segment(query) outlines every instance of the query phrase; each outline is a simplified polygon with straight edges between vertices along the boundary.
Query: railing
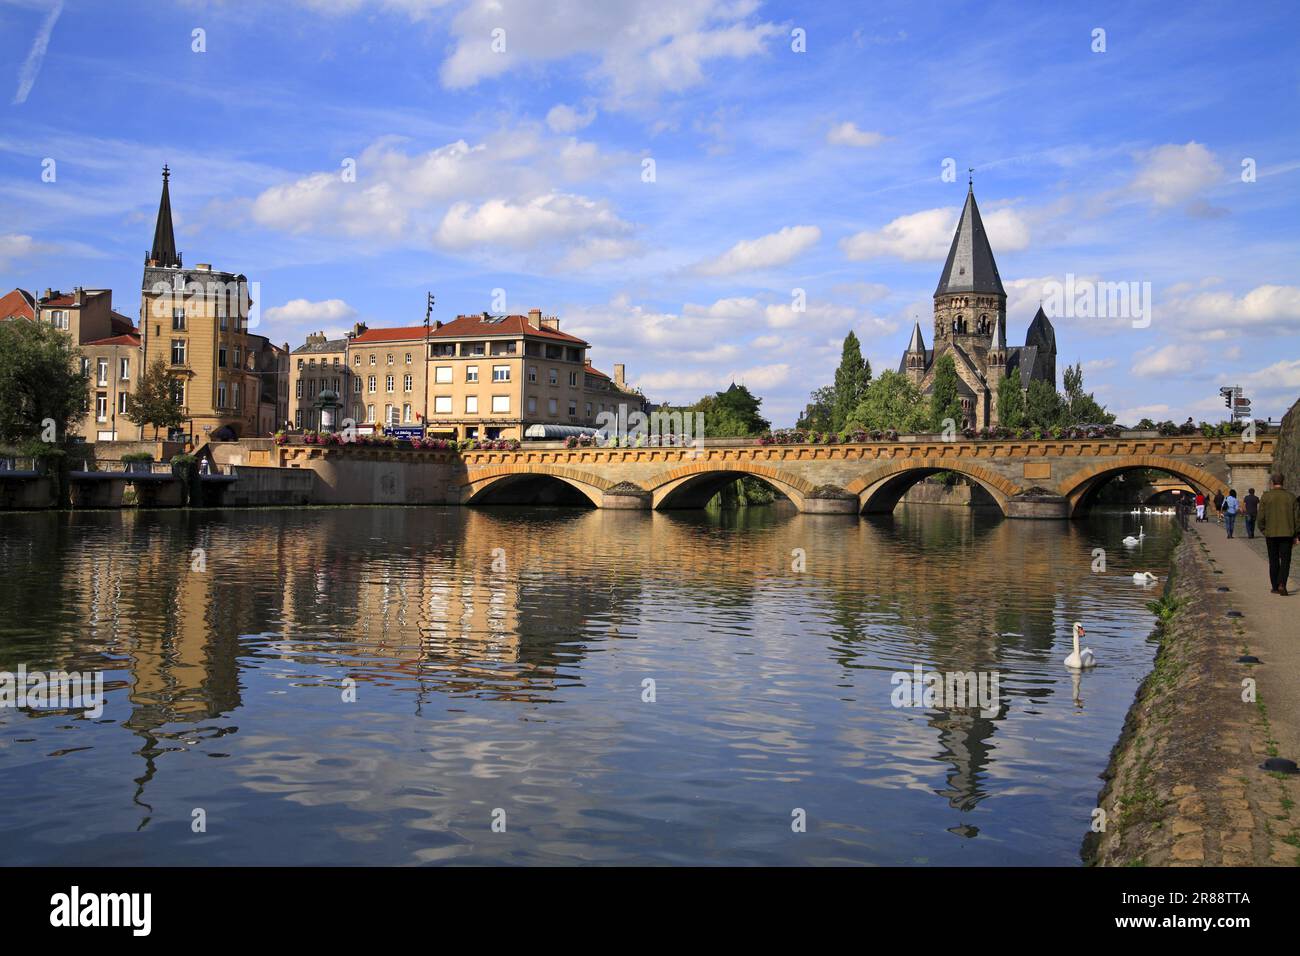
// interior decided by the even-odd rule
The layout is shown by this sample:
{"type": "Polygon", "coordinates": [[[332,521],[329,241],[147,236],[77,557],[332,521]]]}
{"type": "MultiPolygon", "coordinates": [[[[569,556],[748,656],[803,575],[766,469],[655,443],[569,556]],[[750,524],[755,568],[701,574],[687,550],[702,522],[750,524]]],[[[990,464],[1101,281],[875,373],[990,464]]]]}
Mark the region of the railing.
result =
{"type": "Polygon", "coordinates": [[[173,475],[173,467],[170,462],[144,461],[126,461],[105,459],[86,462],[86,467],[81,470],[85,473],[145,475],[160,475],[169,477],[173,475]]]}
{"type": "Polygon", "coordinates": [[[38,473],[40,469],[35,458],[27,456],[0,457],[0,475],[18,473],[38,473]]]}

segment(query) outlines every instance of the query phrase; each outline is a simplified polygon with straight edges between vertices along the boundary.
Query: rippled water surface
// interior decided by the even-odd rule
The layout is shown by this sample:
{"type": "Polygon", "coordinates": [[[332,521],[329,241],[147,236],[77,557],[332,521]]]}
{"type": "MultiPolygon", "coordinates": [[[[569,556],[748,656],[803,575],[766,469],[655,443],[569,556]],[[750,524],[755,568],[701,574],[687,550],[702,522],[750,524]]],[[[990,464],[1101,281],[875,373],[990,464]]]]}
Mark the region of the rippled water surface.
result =
{"type": "Polygon", "coordinates": [[[1150,592],[1131,583],[1134,569],[1163,573],[1174,537],[1169,518],[1150,519],[1139,551],[1118,544],[1137,519],[1122,515],[1071,523],[1010,521],[942,507],[906,506],[888,518],[800,515],[780,506],[721,514],[502,509],[390,508],[0,515],[0,669],[103,670],[108,694],[103,715],[0,707],[0,840],[6,864],[818,863],[1075,865],[1109,752],[1152,654],[1150,592]],[[891,675],[919,664],[927,670],[997,670],[1002,698],[996,714],[891,706],[891,675]],[[1063,666],[1072,620],[1083,621],[1100,664],[1075,683],[1063,666]],[[807,812],[807,833],[792,832],[794,809],[807,812]],[[1094,573],[1094,548],[1106,548],[1107,571],[1094,573]],[[196,808],[206,814],[206,833],[191,831],[196,808]],[[505,832],[492,832],[495,810],[504,811],[505,832]],[[807,570],[792,571],[801,548],[807,570]]]}

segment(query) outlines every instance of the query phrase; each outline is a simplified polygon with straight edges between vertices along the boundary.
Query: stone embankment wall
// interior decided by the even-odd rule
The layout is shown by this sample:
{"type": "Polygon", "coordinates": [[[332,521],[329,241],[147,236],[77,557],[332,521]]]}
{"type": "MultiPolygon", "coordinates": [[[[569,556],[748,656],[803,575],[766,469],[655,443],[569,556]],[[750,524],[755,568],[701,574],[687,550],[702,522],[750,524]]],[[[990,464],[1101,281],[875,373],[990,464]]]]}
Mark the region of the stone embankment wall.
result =
{"type": "Polygon", "coordinates": [[[1264,706],[1243,700],[1243,679],[1250,677],[1251,665],[1237,662],[1238,656],[1251,653],[1241,626],[1226,616],[1229,595],[1218,592],[1213,569],[1194,538],[1185,537],[1176,549],[1173,571],[1164,596],[1179,603],[1171,618],[1155,632],[1158,648],[1151,673],[1141,685],[1103,778],[1106,782],[1098,800],[1105,830],[1087,834],[1081,851],[1086,864],[1109,866],[1229,866],[1298,865],[1300,849],[1289,842],[1300,825],[1300,811],[1291,805],[1282,782],[1259,770],[1272,736],[1264,706]]]}
{"type": "Polygon", "coordinates": [[[1295,494],[1300,495],[1300,400],[1297,400],[1283,418],[1278,441],[1275,447],[1273,462],[1273,470],[1282,472],[1285,478],[1285,488],[1295,494]]]}

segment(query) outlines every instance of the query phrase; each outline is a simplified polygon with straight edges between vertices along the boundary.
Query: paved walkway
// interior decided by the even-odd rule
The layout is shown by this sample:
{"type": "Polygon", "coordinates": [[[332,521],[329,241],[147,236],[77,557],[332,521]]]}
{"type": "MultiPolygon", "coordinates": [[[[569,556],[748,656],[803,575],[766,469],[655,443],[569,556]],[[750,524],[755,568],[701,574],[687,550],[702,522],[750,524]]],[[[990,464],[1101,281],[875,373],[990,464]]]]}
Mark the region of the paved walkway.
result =
{"type": "Polygon", "coordinates": [[[1233,539],[1228,539],[1223,526],[1211,521],[1189,524],[1192,534],[1206,545],[1218,579],[1231,590],[1228,596],[1231,607],[1244,615],[1237,621],[1247,637],[1251,653],[1260,658],[1263,664],[1251,670],[1257,680],[1261,698],[1266,704],[1279,755],[1300,762],[1300,544],[1293,554],[1287,597],[1271,594],[1265,545],[1260,535],[1252,540],[1244,537],[1242,523],[1240,518],[1233,539]]]}

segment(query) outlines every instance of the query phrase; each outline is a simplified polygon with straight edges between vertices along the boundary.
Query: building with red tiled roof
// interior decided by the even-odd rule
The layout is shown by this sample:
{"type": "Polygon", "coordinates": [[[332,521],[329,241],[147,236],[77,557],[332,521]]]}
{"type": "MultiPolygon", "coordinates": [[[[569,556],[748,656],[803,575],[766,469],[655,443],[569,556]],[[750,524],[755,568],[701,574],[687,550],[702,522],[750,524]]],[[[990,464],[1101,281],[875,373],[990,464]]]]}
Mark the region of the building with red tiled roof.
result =
{"type": "Polygon", "coordinates": [[[540,423],[595,427],[599,415],[623,403],[642,410],[644,398],[621,383],[622,366],[616,366],[615,380],[592,368],[587,358],[588,342],[561,330],[559,319],[535,309],[525,315],[461,314],[452,321],[401,327],[369,328],[359,324],[345,340],[332,341],[319,334],[294,351],[294,419],[295,427],[319,427],[308,391],[313,387],[313,361],[329,363],[326,371],[335,374],[334,361],[341,352],[346,373],[338,376],[343,385],[343,414],[365,429],[389,426],[424,427],[427,434],[460,438],[521,438],[528,425],[540,423]]]}
{"type": "Polygon", "coordinates": [[[0,298],[0,320],[23,318],[30,320],[35,318],[35,297],[30,293],[20,288],[16,288],[0,298]]]}

